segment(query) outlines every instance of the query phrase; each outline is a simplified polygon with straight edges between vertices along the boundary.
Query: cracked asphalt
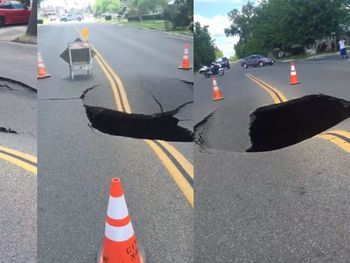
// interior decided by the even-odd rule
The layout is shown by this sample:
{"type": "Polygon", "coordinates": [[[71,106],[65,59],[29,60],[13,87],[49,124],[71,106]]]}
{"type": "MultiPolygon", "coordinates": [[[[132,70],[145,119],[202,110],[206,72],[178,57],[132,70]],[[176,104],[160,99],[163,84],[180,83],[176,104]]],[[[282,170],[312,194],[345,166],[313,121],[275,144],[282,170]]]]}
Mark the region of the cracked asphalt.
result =
{"type": "MultiPolygon", "coordinates": [[[[100,85],[88,93],[84,100],[85,104],[116,110],[115,102],[108,81],[96,61],[93,61],[93,73],[91,77],[77,76],[75,81],[70,81],[68,65],[59,56],[66,47],[68,42],[74,40],[78,35],[74,26],[80,30],[84,27],[88,27],[90,31],[89,39],[122,79],[133,113],[152,114],[162,112],[153,95],[161,105],[164,111],[172,110],[183,103],[193,100],[193,87],[180,80],[193,81],[192,73],[177,70],[182,57],[184,45],[188,40],[154,32],[148,32],[105,24],[59,23],[39,28],[39,49],[51,78],[38,81],[39,98],[38,115],[40,121],[38,130],[40,137],[39,143],[38,220],[38,262],[72,262],[79,263],[96,262],[96,255],[102,244],[110,178],[117,176],[121,178],[129,210],[138,239],[146,251],[147,262],[192,262],[193,244],[193,233],[192,208],[165,168],[143,140],[108,135],[91,128],[80,96],[86,89],[95,85],[100,85]]],[[[176,142],[172,144],[191,162],[193,143],[176,142]]],[[[182,118],[182,127],[192,127],[191,104],[178,115],[182,118]]]]}
{"type": "MultiPolygon", "coordinates": [[[[36,46],[13,43],[6,43],[0,42],[0,54],[1,58],[0,73],[0,127],[9,130],[15,131],[15,133],[0,132],[0,146],[9,149],[36,156],[37,148],[37,111],[36,93],[27,87],[4,80],[4,78],[31,85],[36,82],[34,73],[36,66],[36,46]]],[[[0,253],[1,257],[0,262],[27,263],[32,263],[36,262],[36,224],[37,180],[36,175],[0,157],[0,205],[1,209],[0,218],[0,253]]]]}
{"type": "MultiPolygon", "coordinates": [[[[194,214],[194,262],[348,262],[350,257],[350,237],[349,233],[350,211],[349,193],[350,187],[350,162],[349,153],[329,141],[315,137],[279,150],[257,153],[246,153],[245,150],[250,147],[249,128],[250,119],[249,115],[259,107],[274,103],[267,92],[244,75],[249,73],[275,87],[289,99],[297,98],[310,94],[322,93],[347,100],[350,100],[349,77],[349,61],[340,60],[338,56],[331,56],[320,59],[296,62],[296,69],[301,85],[289,86],[290,66],[287,62],[261,68],[250,68],[246,70],[235,64],[223,76],[216,79],[224,97],[222,101],[212,102],[212,82],[199,75],[195,75],[194,97],[195,101],[195,119],[197,123],[215,110],[215,113],[205,127],[207,135],[207,149],[196,147],[195,154],[196,174],[195,187],[196,204],[194,214]]],[[[350,131],[350,120],[346,119],[330,129],[350,131]]]]}

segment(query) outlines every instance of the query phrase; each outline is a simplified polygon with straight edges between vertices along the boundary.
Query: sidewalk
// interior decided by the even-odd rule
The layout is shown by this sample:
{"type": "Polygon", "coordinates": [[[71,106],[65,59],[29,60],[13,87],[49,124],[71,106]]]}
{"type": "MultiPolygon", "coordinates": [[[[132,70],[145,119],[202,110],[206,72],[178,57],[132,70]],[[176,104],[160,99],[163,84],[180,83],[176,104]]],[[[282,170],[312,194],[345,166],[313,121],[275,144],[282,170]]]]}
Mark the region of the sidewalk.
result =
{"type": "Polygon", "coordinates": [[[26,33],[27,25],[17,25],[15,26],[7,26],[0,28],[0,41],[13,41],[19,37],[20,37],[26,33]]]}

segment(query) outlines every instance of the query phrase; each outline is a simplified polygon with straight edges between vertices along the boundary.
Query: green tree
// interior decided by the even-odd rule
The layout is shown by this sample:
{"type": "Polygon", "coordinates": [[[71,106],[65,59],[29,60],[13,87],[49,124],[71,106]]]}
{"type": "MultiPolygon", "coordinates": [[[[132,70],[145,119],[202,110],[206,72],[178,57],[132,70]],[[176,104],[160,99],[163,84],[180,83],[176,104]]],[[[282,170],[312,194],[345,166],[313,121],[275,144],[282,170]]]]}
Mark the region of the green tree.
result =
{"type": "Polygon", "coordinates": [[[252,20],[254,15],[255,10],[253,5],[249,0],[248,3],[242,7],[241,12],[237,9],[234,9],[228,13],[229,20],[232,22],[231,26],[228,28],[224,29],[226,36],[239,36],[240,40],[244,42],[246,42],[250,36],[253,26],[252,20]]]}
{"type": "Polygon", "coordinates": [[[175,0],[173,4],[169,5],[168,6],[165,10],[164,15],[166,19],[167,20],[171,22],[173,30],[179,27],[185,28],[186,26],[190,26],[193,20],[193,2],[188,0],[175,0]]]}
{"type": "Polygon", "coordinates": [[[214,41],[211,37],[209,32],[208,31],[208,26],[201,27],[200,23],[196,22],[194,26],[194,47],[195,45],[194,54],[194,69],[197,70],[203,65],[208,65],[213,61],[215,60],[215,48],[214,41]]]}
{"type": "Polygon", "coordinates": [[[100,15],[103,13],[108,12],[112,13],[113,12],[115,13],[119,11],[120,7],[120,0],[95,0],[94,5],[93,3],[92,9],[95,15],[100,15]]]}
{"type": "Polygon", "coordinates": [[[219,58],[224,56],[223,52],[215,45],[214,47],[215,51],[215,58],[219,58]]]}
{"type": "Polygon", "coordinates": [[[225,29],[226,36],[239,36],[240,40],[234,47],[238,58],[253,53],[267,53],[275,48],[288,49],[299,46],[301,49],[313,45],[329,36],[334,32],[339,34],[342,26],[350,24],[350,0],[310,0],[306,1],[302,0],[261,0],[258,5],[254,7],[250,2],[243,6],[241,11],[235,9],[228,13],[229,18],[232,23],[230,27],[225,29]]]}
{"type": "Polygon", "coordinates": [[[168,4],[168,0],[135,0],[132,2],[132,6],[133,10],[132,13],[136,13],[139,17],[139,20],[142,20],[142,15],[146,13],[152,13],[153,17],[153,21],[155,21],[155,15],[164,11],[164,10],[168,4]]]}

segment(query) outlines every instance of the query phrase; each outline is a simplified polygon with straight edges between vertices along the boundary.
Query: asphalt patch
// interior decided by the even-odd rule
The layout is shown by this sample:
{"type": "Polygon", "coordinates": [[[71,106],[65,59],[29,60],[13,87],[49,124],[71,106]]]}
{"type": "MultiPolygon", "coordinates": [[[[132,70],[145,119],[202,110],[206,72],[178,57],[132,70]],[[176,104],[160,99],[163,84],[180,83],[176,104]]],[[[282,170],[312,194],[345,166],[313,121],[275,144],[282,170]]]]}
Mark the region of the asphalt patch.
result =
{"type": "Polygon", "coordinates": [[[274,150],[286,147],[298,143],[314,136],[334,126],[340,122],[350,117],[350,102],[345,100],[320,94],[318,95],[310,95],[288,101],[283,103],[270,105],[259,108],[250,115],[251,121],[249,131],[252,146],[246,152],[257,152],[274,150]]]}
{"type": "Polygon", "coordinates": [[[192,102],[187,102],[173,110],[165,112],[150,115],[138,114],[131,114],[117,111],[101,107],[92,106],[88,105],[84,105],[87,115],[92,127],[104,133],[111,135],[128,137],[142,139],[173,141],[189,142],[193,141],[193,133],[190,131],[178,125],[179,120],[173,116],[178,113],[181,108],[192,102]]]}

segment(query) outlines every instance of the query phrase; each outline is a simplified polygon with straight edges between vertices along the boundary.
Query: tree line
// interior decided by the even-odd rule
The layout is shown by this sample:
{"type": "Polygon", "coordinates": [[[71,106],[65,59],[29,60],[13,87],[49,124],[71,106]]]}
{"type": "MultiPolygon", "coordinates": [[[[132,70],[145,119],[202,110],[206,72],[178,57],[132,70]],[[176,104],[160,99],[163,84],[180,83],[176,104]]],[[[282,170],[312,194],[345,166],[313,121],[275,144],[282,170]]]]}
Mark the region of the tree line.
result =
{"type": "MultiPolygon", "coordinates": [[[[256,7],[250,2],[243,6],[241,10],[234,9],[227,14],[232,23],[230,27],[223,30],[227,36],[239,36],[239,41],[234,48],[237,56],[241,58],[253,53],[257,53],[266,54],[274,49],[287,50],[298,49],[302,51],[316,45],[321,41],[332,36],[340,35],[346,30],[350,31],[350,0],[262,0],[256,7]]],[[[315,47],[320,48],[320,46],[315,47]]]]}
{"type": "MultiPolygon", "coordinates": [[[[133,20],[139,20],[148,19],[150,14],[152,17],[155,21],[156,16],[171,22],[173,28],[190,26],[192,22],[193,14],[193,0],[176,0],[170,5],[168,0],[132,0],[127,12],[127,17],[129,17],[133,20]]],[[[92,9],[95,15],[99,16],[104,13],[108,12],[113,13],[121,13],[126,10],[120,10],[120,0],[96,0],[93,5],[92,9]]]]}

